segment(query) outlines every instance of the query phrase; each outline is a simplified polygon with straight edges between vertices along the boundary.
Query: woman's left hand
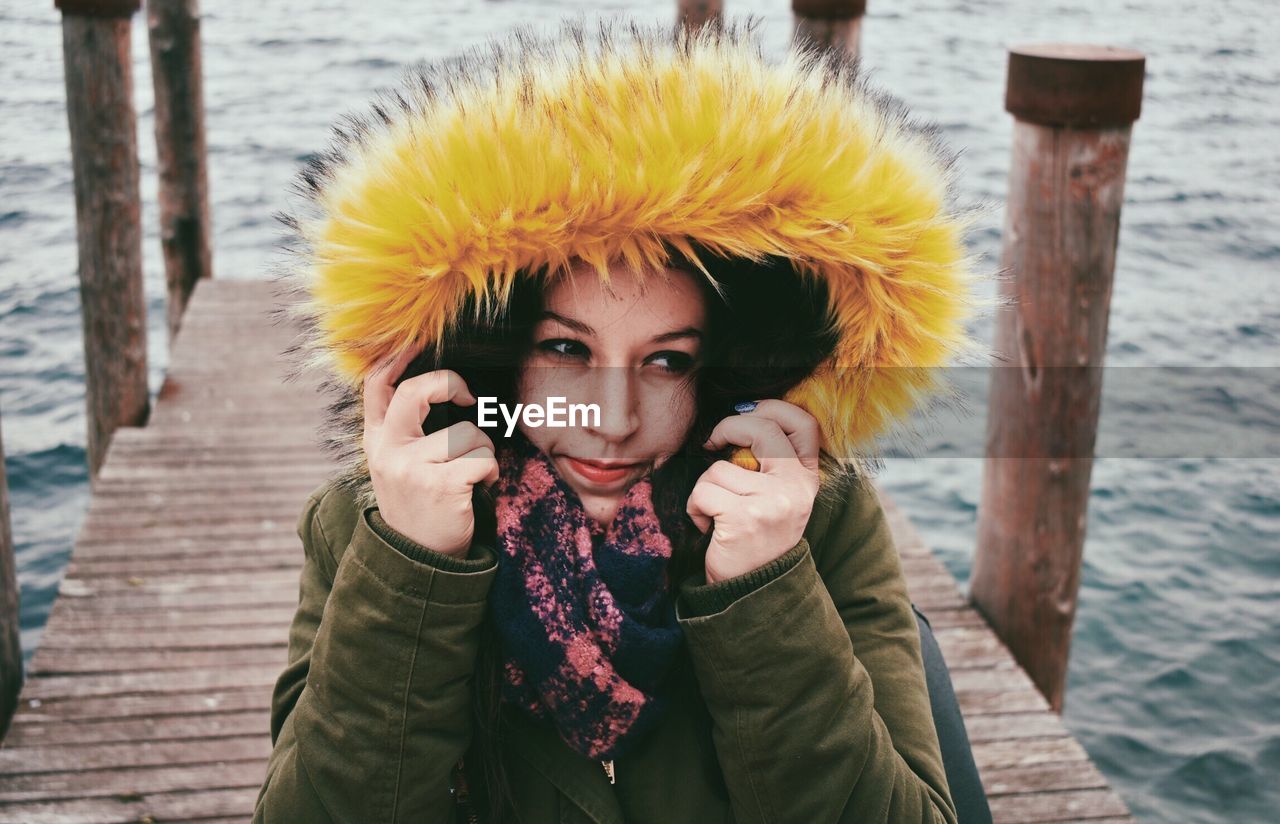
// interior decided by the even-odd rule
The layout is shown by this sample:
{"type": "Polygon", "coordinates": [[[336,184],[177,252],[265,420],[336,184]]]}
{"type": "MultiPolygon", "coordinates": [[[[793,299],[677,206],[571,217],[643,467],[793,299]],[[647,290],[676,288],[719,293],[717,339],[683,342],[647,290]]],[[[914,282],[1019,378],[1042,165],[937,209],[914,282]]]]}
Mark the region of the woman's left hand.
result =
{"type": "Polygon", "coordinates": [[[701,532],[715,528],[705,558],[706,579],[709,584],[749,572],[785,554],[800,540],[809,520],[819,486],[819,450],[821,437],[818,423],[809,413],[795,405],[775,398],[760,401],[754,410],[726,418],[714,428],[705,446],[714,450],[730,444],[750,447],[761,468],[754,472],[724,460],[716,461],[698,480],[690,495],[687,512],[701,532]]]}

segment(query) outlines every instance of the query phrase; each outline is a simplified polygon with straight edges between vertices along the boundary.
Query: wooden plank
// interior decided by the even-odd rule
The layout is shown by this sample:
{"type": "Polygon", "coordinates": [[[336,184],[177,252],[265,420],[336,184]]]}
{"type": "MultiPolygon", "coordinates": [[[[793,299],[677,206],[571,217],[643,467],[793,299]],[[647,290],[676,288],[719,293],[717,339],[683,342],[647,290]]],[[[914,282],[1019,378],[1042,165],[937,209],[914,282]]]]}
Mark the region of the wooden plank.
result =
{"type": "MultiPolygon", "coordinates": [[[[287,626],[295,611],[294,605],[280,606],[248,607],[242,609],[217,613],[193,613],[179,610],[133,614],[118,614],[113,616],[109,626],[110,631],[128,632],[137,636],[144,636],[152,632],[168,632],[189,629],[212,629],[222,627],[262,627],[275,628],[287,626]]],[[[46,625],[46,632],[41,644],[55,644],[66,638],[70,644],[81,632],[103,629],[101,617],[76,612],[67,606],[59,606],[57,601],[46,625]]]]}
{"type": "MultiPolygon", "coordinates": [[[[247,427],[241,430],[221,432],[188,428],[176,430],[150,426],[144,427],[120,428],[113,437],[112,449],[135,449],[148,448],[158,445],[192,445],[208,448],[220,447],[235,448],[260,445],[270,447],[280,445],[282,436],[289,437],[298,435],[297,430],[265,426],[247,427]]],[[[315,414],[315,420],[322,420],[322,415],[315,414]]]]}
{"type": "Polygon", "coordinates": [[[49,801],[68,798],[81,799],[108,796],[126,798],[177,790],[189,791],[239,788],[256,790],[263,782],[266,772],[266,759],[222,763],[212,770],[208,765],[147,767],[126,769],[79,770],[15,776],[0,789],[0,803],[22,801],[49,801]]]}
{"type": "Polygon", "coordinates": [[[181,510],[218,508],[233,509],[244,506],[272,507],[275,513],[294,507],[300,507],[314,487],[296,482],[286,486],[271,486],[264,484],[246,490],[229,486],[163,488],[157,487],[140,493],[136,488],[104,488],[96,490],[91,500],[91,511],[100,511],[106,514],[125,513],[159,507],[181,510]]]}
{"type": "Polygon", "coordinates": [[[1039,693],[1032,690],[1022,689],[1010,692],[977,692],[962,690],[956,692],[958,703],[965,718],[988,714],[1036,712],[1048,712],[1048,704],[1039,693]]]}
{"type": "Polygon", "coordinates": [[[283,666],[222,667],[212,670],[194,670],[189,672],[135,673],[104,673],[88,679],[72,676],[34,677],[28,680],[22,695],[23,699],[78,698],[130,694],[180,693],[258,686],[272,687],[283,666]]]}
{"type": "Polygon", "coordinates": [[[1006,647],[996,638],[994,634],[979,627],[954,627],[936,630],[934,634],[940,649],[950,668],[972,667],[993,665],[1008,660],[1009,653],[1006,647]]]}
{"type": "Polygon", "coordinates": [[[247,505],[241,508],[222,508],[167,510],[158,508],[128,512],[105,514],[100,510],[87,514],[82,526],[95,532],[114,533],[133,531],[148,534],[161,527],[180,526],[184,529],[209,525],[277,524],[282,523],[293,524],[305,501],[299,500],[291,510],[278,507],[273,511],[257,506],[247,505]],[[282,511],[293,517],[281,520],[282,511]]]}
{"type": "Polygon", "coordinates": [[[912,601],[916,603],[927,615],[930,610],[941,609],[953,609],[965,606],[965,601],[961,593],[952,585],[945,587],[935,587],[914,585],[909,582],[908,591],[912,601]]]}
{"type": "Polygon", "coordinates": [[[1038,764],[1087,760],[1087,755],[1079,743],[1069,736],[1061,736],[1052,738],[980,742],[974,742],[972,748],[975,761],[980,771],[984,773],[990,770],[1026,767],[1038,764]]]}
{"type": "Polygon", "coordinates": [[[287,642],[288,628],[287,623],[278,623],[265,627],[209,627],[196,625],[173,629],[161,622],[145,630],[123,630],[114,626],[87,628],[74,634],[49,639],[49,643],[42,643],[37,652],[57,650],[65,652],[73,651],[164,650],[205,650],[225,648],[229,649],[279,645],[287,642]]]}
{"type": "MultiPolygon", "coordinates": [[[[292,588],[268,589],[245,591],[239,588],[222,590],[141,594],[124,593],[91,597],[86,593],[82,610],[88,614],[117,616],[122,613],[156,613],[171,610],[198,611],[224,610],[235,608],[273,606],[287,606],[297,608],[298,590],[296,582],[292,588]]],[[[74,597],[79,590],[68,588],[59,592],[59,597],[74,597]]]]}
{"type": "Polygon", "coordinates": [[[0,750],[0,772],[6,775],[19,775],[55,771],[117,768],[182,764],[215,764],[219,762],[268,758],[270,751],[270,740],[260,734],[246,736],[176,741],[105,743],[4,748],[0,750]]]}
{"type": "Polygon", "coordinates": [[[1127,806],[1109,789],[1088,789],[1057,792],[1049,792],[995,796],[989,799],[994,820],[1003,824],[1029,824],[1033,822],[1050,822],[1072,820],[1085,820],[1128,815],[1127,806]]]}
{"type": "Polygon", "coordinates": [[[50,698],[24,697],[19,714],[15,716],[14,727],[30,723],[58,723],[135,718],[160,718],[259,709],[269,709],[272,685],[257,684],[248,687],[206,688],[187,693],[108,694],[100,696],[84,696],[66,695],[50,698]]]}
{"type": "Polygon", "coordinates": [[[135,556],[141,558],[186,557],[223,554],[228,556],[249,552],[301,552],[302,548],[295,530],[296,522],[290,522],[288,530],[278,522],[269,532],[259,529],[237,532],[210,535],[203,532],[193,535],[174,535],[171,540],[148,543],[145,537],[111,536],[91,541],[86,538],[78,546],[75,556],[77,563],[82,555],[86,561],[92,561],[135,556]]]}
{"type": "Polygon", "coordinates": [[[100,799],[81,799],[22,803],[0,806],[0,824],[65,824],[70,821],[86,824],[136,824],[141,821],[169,821],[203,819],[213,816],[234,816],[243,822],[252,810],[257,796],[257,788],[238,788],[205,791],[156,793],[137,798],[131,796],[100,799]]]}
{"type": "Polygon", "coordinates": [[[935,632],[942,628],[966,626],[986,626],[981,616],[967,604],[961,607],[947,608],[933,608],[923,611],[931,626],[935,632]]]}
{"type": "Polygon", "coordinates": [[[233,646],[222,648],[193,650],[185,649],[140,650],[136,649],[72,650],[41,647],[34,656],[28,671],[31,676],[109,673],[144,673],[232,666],[265,665],[283,669],[287,660],[287,637],[282,637],[269,646],[233,646]]]}
{"type": "Polygon", "coordinates": [[[136,463],[125,461],[116,464],[112,467],[111,478],[148,478],[167,474],[174,475],[195,470],[211,473],[213,479],[270,469],[270,476],[283,473],[310,477],[322,475],[332,469],[329,464],[312,458],[284,459],[267,456],[250,456],[243,454],[230,455],[208,460],[199,460],[192,456],[176,454],[168,458],[136,463]]]}
{"type": "MultiPolygon", "coordinates": [[[[236,482],[245,480],[245,474],[251,474],[258,483],[293,483],[316,486],[328,479],[332,470],[332,464],[317,460],[311,463],[282,466],[264,463],[250,470],[231,467],[209,467],[201,470],[200,478],[217,486],[235,486],[236,482]]],[[[104,474],[100,475],[104,480],[117,480],[133,482],[150,482],[157,486],[164,486],[176,481],[192,480],[189,473],[181,471],[184,467],[178,466],[152,467],[140,466],[119,466],[107,464],[103,469],[104,474]]]]}
{"type": "Polygon", "coordinates": [[[163,428],[148,431],[149,439],[139,442],[113,443],[111,453],[116,460],[134,463],[145,463],[169,458],[178,455],[216,458],[220,452],[231,455],[255,452],[303,457],[315,457],[319,434],[306,422],[300,422],[291,416],[291,425],[266,427],[275,430],[275,439],[268,443],[264,440],[259,446],[253,441],[230,435],[219,443],[211,443],[197,439],[192,435],[199,433],[208,437],[211,430],[205,427],[186,425],[179,431],[166,432],[163,428]]]}
{"type": "Polygon", "coordinates": [[[182,523],[159,522],[144,528],[137,524],[121,525],[107,525],[93,531],[92,540],[86,543],[99,544],[129,539],[138,541],[205,540],[212,538],[230,539],[237,538],[252,540],[260,537],[267,531],[282,536],[292,534],[296,526],[297,514],[282,513],[277,518],[254,518],[246,520],[237,520],[228,512],[228,518],[221,522],[197,521],[182,523]]]}
{"type": "Polygon", "coordinates": [[[259,473],[248,474],[237,482],[211,482],[207,479],[197,476],[169,480],[162,483],[154,481],[124,482],[108,478],[100,480],[98,488],[106,496],[115,494],[122,498],[133,497],[138,500],[146,499],[153,495],[171,495],[181,498],[195,497],[201,495],[226,495],[236,492],[249,495],[259,494],[285,497],[299,495],[298,500],[304,501],[310,492],[329,480],[328,476],[317,480],[310,477],[294,476],[279,480],[274,480],[259,473]]]}
{"type": "Polygon", "coordinates": [[[178,460],[185,464],[211,467],[247,465],[251,467],[257,463],[278,462],[289,465],[300,463],[315,464],[316,447],[308,443],[288,444],[277,444],[271,447],[254,448],[251,444],[219,447],[206,447],[194,444],[166,443],[153,448],[121,450],[119,460],[131,466],[167,466],[178,460]]]}
{"type": "Polygon", "coordinates": [[[66,575],[81,579],[100,577],[135,576],[147,577],[174,574],[210,573],[225,569],[229,558],[233,559],[238,569],[243,572],[283,569],[291,570],[296,576],[303,557],[301,545],[285,549],[235,554],[222,553],[194,556],[183,554],[165,557],[83,559],[68,565],[66,575]]]}
{"type": "Polygon", "coordinates": [[[989,798],[994,796],[1070,790],[1106,788],[1106,781],[1090,761],[1073,761],[1058,763],[1048,763],[1022,767],[986,769],[981,774],[983,784],[989,798]]]}
{"type": "Polygon", "coordinates": [[[29,721],[15,726],[5,740],[5,747],[33,747],[58,744],[129,742],[194,739],[258,735],[269,728],[269,713],[265,707],[235,712],[204,712],[199,714],[150,716],[139,718],[110,718],[102,720],[87,720],[70,723],[60,718],[42,722],[29,721]]]}
{"type": "Polygon", "coordinates": [[[1030,712],[1010,712],[986,715],[978,714],[966,715],[964,720],[970,742],[1049,737],[1065,735],[1066,731],[1056,715],[1032,711],[1030,712]]]}
{"type": "Polygon", "coordinates": [[[86,589],[99,596],[108,596],[121,593],[137,594],[187,592],[233,588],[274,588],[295,587],[299,581],[297,569],[279,569],[275,570],[236,570],[228,572],[166,575],[134,576],[128,578],[110,577],[79,578],[69,577],[63,579],[63,586],[72,584],[81,590],[77,595],[84,597],[86,589]]]}

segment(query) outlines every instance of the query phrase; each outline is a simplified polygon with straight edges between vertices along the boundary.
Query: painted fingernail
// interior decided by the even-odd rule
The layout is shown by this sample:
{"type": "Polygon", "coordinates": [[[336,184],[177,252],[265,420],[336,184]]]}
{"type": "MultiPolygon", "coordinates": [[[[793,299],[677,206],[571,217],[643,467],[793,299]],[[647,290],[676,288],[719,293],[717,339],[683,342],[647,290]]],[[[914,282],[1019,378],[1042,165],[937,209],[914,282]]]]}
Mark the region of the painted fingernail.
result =
{"type": "Polygon", "coordinates": [[[734,409],[739,414],[751,412],[757,407],[758,403],[757,401],[746,401],[735,404],[734,409]]]}

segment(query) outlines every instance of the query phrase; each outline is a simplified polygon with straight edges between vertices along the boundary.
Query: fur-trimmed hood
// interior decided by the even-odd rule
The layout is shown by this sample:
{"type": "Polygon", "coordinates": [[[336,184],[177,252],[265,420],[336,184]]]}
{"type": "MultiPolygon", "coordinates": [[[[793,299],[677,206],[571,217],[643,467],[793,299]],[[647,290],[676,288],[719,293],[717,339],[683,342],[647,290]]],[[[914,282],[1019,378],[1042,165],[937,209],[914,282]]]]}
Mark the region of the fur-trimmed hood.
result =
{"type": "Polygon", "coordinates": [[[383,94],[367,113],[335,128],[334,144],[299,174],[303,208],[282,218],[297,234],[296,256],[284,274],[283,314],[301,325],[304,335],[290,351],[300,370],[320,369],[334,394],[325,439],[343,465],[342,480],[372,503],[362,444],[361,382],[378,362],[407,348],[438,348],[452,320],[469,298],[490,309],[504,305],[514,279],[542,267],[563,272],[578,257],[602,272],[616,260],[642,271],[665,265],[664,241],[689,255],[689,239],[721,255],[788,257],[799,270],[823,278],[840,339],[830,360],[784,396],[820,421],[824,449],[839,465],[861,465],[877,454],[876,441],[923,400],[946,390],[939,368],[980,352],[964,324],[984,304],[975,293],[977,274],[962,238],[973,216],[951,208],[953,157],[939,141],[935,127],[912,120],[897,101],[868,87],[853,62],[839,54],[793,48],[776,61],[766,60],[749,18],[676,36],[666,25],[571,21],[548,35],[522,29],[453,60],[413,67],[400,90],[383,94]]]}

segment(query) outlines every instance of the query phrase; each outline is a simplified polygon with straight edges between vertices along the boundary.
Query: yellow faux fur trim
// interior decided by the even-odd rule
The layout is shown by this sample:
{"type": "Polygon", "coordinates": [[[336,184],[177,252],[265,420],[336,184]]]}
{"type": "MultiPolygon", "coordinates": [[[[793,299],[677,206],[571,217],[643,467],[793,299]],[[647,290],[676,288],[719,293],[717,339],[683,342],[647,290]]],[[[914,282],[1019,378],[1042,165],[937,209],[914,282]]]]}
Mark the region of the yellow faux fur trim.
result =
{"type": "Polygon", "coordinates": [[[691,237],[720,255],[784,255],[826,282],[841,336],[834,357],[785,397],[815,415],[824,433],[824,449],[838,460],[851,459],[923,397],[940,389],[936,368],[976,348],[964,325],[977,307],[974,267],[962,240],[969,218],[947,207],[952,161],[932,127],[912,121],[894,100],[867,87],[851,61],[812,50],[791,50],[775,63],[766,60],[747,27],[731,24],[674,40],[667,26],[601,23],[596,37],[578,20],[547,36],[524,30],[449,64],[415,68],[404,91],[387,95],[366,120],[352,120],[331,150],[302,175],[314,212],[292,222],[305,240],[303,299],[294,309],[311,323],[310,364],[323,367],[353,391],[377,362],[407,348],[436,347],[470,294],[490,309],[502,305],[516,276],[545,266],[563,272],[577,256],[606,278],[610,264],[652,271],[664,265],[663,240],[685,250],[691,237]]]}

